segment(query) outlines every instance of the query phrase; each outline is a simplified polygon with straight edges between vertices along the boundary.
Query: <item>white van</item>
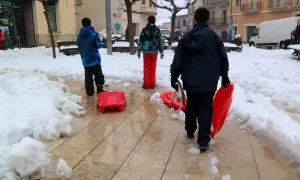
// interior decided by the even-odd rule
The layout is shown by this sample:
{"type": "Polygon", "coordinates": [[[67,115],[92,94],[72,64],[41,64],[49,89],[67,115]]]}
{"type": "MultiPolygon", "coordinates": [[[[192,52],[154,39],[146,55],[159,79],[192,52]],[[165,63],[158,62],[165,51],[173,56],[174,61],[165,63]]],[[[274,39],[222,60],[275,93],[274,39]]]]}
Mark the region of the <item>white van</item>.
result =
{"type": "Polygon", "coordinates": [[[274,48],[280,47],[278,48],[286,49],[288,45],[292,44],[294,31],[297,25],[297,21],[300,17],[292,17],[288,18],[269,21],[266,21],[259,24],[256,29],[253,33],[250,39],[249,44],[250,46],[254,46],[258,48],[274,48]]]}

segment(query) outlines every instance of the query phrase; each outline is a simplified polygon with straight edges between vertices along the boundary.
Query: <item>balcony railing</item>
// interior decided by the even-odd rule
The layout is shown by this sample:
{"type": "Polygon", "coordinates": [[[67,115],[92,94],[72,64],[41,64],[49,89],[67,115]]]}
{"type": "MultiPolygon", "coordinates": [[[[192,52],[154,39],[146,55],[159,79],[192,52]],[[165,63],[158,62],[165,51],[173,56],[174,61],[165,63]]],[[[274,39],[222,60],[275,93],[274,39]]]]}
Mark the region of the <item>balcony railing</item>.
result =
{"type": "Polygon", "coordinates": [[[269,9],[274,11],[283,10],[296,9],[300,8],[300,0],[269,0],[268,3],[268,7],[269,9]]]}
{"type": "Polygon", "coordinates": [[[250,3],[245,3],[241,4],[241,11],[244,13],[256,13],[260,11],[261,11],[262,6],[262,2],[254,2],[250,3]]]}
{"type": "Polygon", "coordinates": [[[213,25],[229,25],[228,20],[227,18],[213,18],[211,19],[210,20],[210,24],[213,25]]]}
{"type": "Polygon", "coordinates": [[[230,4],[230,0],[206,0],[206,4],[205,2],[204,7],[209,8],[207,9],[212,9],[218,7],[224,8],[229,6],[230,4]]]}

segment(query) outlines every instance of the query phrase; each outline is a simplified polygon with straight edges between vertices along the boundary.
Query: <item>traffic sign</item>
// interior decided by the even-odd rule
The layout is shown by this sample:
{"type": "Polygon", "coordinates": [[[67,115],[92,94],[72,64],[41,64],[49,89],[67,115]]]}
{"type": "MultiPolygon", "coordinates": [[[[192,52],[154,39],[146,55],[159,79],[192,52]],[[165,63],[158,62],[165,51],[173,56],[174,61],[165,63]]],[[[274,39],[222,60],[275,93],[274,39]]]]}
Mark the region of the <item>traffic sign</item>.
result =
{"type": "Polygon", "coordinates": [[[119,23],[116,23],[114,26],[116,30],[119,30],[121,26],[119,23]]]}

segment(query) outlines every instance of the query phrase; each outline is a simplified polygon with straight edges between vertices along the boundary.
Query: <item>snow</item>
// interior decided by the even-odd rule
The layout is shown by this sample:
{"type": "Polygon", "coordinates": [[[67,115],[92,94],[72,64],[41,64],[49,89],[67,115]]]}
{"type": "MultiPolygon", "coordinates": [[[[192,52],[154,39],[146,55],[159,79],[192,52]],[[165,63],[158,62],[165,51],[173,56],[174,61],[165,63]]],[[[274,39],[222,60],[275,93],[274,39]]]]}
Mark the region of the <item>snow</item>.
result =
{"type": "Polygon", "coordinates": [[[223,178],[220,180],[231,180],[231,176],[229,175],[225,175],[221,177],[223,178]]]}
{"type": "MultiPolygon", "coordinates": [[[[300,163],[300,92],[300,63],[291,59],[293,50],[265,50],[248,47],[244,47],[243,52],[238,53],[232,52],[228,54],[230,62],[230,70],[229,75],[231,79],[235,84],[235,89],[232,106],[229,115],[229,119],[237,122],[248,129],[264,137],[273,149],[290,160],[300,163]]],[[[17,49],[5,51],[0,51],[0,77],[2,77],[0,83],[0,89],[2,102],[15,102],[4,106],[0,106],[1,111],[4,111],[4,119],[15,119],[18,123],[29,112],[31,119],[42,119],[44,113],[48,113],[55,117],[52,113],[56,114],[60,114],[58,117],[64,116],[70,109],[58,110],[59,104],[52,103],[52,106],[48,101],[53,102],[54,97],[65,97],[66,101],[71,102],[72,106],[77,107],[76,102],[70,100],[71,95],[63,91],[62,82],[53,82],[48,80],[46,75],[56,76],[71,77],[82,79],[83,75],[83,69],[79,55],[68,57],[61,54],[54,61],[51,57],[51,49],[40,47],[37,48],[23,49],[17,49]],[[30,114],[31,111],[35,112],[35,106],[28,105],[26,99],[30,99],[41,106],[40,108],[47,111],[30,114]],[[6,113],[7,109],[14,109],[14,114],[6,113]],[[50,92],[44,90],[45,86],[53,88],[50,92]],[[17,94],[16,96],[8,95],[8,90],[17,94]],[[38,95],[33,98],[32,91],[37,92],[38,95]],[[24,88],[31,85],[29,89],[24,88]],[[37,96],[39,100],[35,100],[37,96]]],[[[106,78],[115,79],[120,79],[120,84],[127,86],[131,86],[123,82],[134,83],[141,83],[143,78],[143,65],[142,60],[128,54],[115,53],[111,56],[107,55],[105,50],[100,50],[102,62],[102,68],[106,78]]],[[[158,60],[157,75],[157,81],[158,87],[166,90],[170,90],[170,75],[169,70],[174,54],[172,51],[166,51],[164,60],[158,60]]],[[[0,136],[6,141],[0,141],[0,143],[7,145],[7,138],[15,143],[20,142],[20,138],[28,126],[21,126],[18,124],[11,127],[11,133],[21,135],[7,136],[0,136]]],[[[58,137],[56,132],[68,134],[69,128],[64,129],[56,129],[52,131],[34,131],[30,129],[31,132],[36,132],[35,137],[54,139],[58,137]]],[[[163,109],[164,105],[159,100],[159,94],[154,94],[151,102],[156,103],[163,109]]],[[[65,120],[65,124],[69,124],[69,118],[61,118],[65,120]]],[[[76,113],[74,110],[71,114],[80,114],[80,109],[76,113]]],[[[4,121],[6,123],[14,124],[13,123],[4,121]]]]}
{"type": "Polygon", "coordinates": [[[68,46],[62,46],[61,45],[60,50],[68,49],[77,48],[79,47],[76,45],[72,45],[68,46]]]}
{"type": "Polygon", "coordinates": [[[217,165],[218,167],[219,161],[216,157],[215,155],[211,154],[209,154],[208,157],[208,172],[210,176],[210,177],[214,177],[214,176],[218,175],[219,171],[217,165]]]}
{"type": "Polygon", "coordinates": [[[195,146],[191,147],[188,149],[188,154],[193,155],[199,155],[200,153],[200,149],[197,147],[193,147],[195,146]]]}
{"type": "Polygon", "coordinates": [[[178,46],[178,42],[173,42],[171,46],[172,47],[177,47],[178,46]]]}
{"type": "Polygon", "coordinates": [[[60,159],[57,165],[56,175],[61,179],[59,180],[71,180],[72,178],[72,168],[68,166],[66,162],[64,160],[60,159]]]}
{"type": "Polygon", "coordinates": [[[234,44],[225,42],[224,45],[226,47],[228,47],[231,48],[229,47],[233,48],[237,48],[238,46],[234,44]]]}
{"type": "Polygon", "coordinates": [[[300,50],[300,44],[295,44],[297,45],[289,45],[288,47],[289,49],[293,49],[300,50]]]}
{"type": "Polygon", "coordinates": [[[46,163],[47,153],[44,146],[36,140],[52,140],[57,139],[62,136],[69,136],[71,133],[71,120],[73,115],[80,116],[83,112],[83,107],[80,105],[81,101],[81,97],[72,94],[68,92],[68,87],[63,84],[63,81],[50,81],[46,75],[38,72],[28,71],[20,71],[0,69],[0,101],[2,102],[0,108],[0,170],[0,180],[3,175],[16,171],[23,177],[30,175],[40,169],[46,163]],[[6,168],[11,166],[11,170],[6,168]],[[28,137],[33,137],[33,139],[28,137]]]}
{"type": "Polygon", "coordinates": [[[41,173],[41,174],[45,173],[46,169],[50,164],[49,154],[45,145],[40,142],[29,137],[25,137],[18,143],[14,144],[10,147],[1,146],[0,151],[1,151],[0,158],[0,179],[10,179],[9,177],[13,177],[12,179],[17,179],[18,176],[13,172],[16,172],[21,176],[19,177],[29,177],[37,173],[41,173]]]}
{"type": "MultiPolygon", "coordinates": [[[[114,47],[129,47],[129,42],[122,42],[120,41],[115,43],[111,46],[114,47]]],[[[135,42],[135,47],[137,47],[137,45],[135,42]]]]}

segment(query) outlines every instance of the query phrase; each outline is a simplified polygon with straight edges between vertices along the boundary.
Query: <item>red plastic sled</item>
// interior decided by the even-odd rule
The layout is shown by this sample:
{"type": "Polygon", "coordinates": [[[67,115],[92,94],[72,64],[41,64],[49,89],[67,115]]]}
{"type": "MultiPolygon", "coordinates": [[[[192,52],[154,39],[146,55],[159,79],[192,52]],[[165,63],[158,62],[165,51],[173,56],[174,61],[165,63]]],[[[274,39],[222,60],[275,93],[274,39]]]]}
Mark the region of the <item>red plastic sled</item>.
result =
{"type": "Polygon", "coordinates": [[[213,105],[213,110],[212,125],[211,138],[214,138],[216,134],[220,131],[224,124],[230,108],[232,102],[232,98],[234,89],[234,84],[232,83],[228,86],[230,87],[225,88],[221,87],[217,92],[214,98],[213,105]]]}
{"type": "Polygon", "coordinates": [[[125,110],[126,102],[125,97],[125,93],[123,92],[101,92],[103,93],[99,93],[98,97],[98,101],[97,106],[98,106],[98,110],[102,113],[106,112],[108,110],[116,109],[120,112],[125,110]]]}
{"type": "MultiPolygon", "coordinates": [[[[232,97],[234,89],[234,84],[232,83],[226,88],[221,87],[217,92],[214,98],[213,104],[213,108],[212,125],[211,138],[214,138],[216,134],[220,131],[224,124],[232,102],[232,97]]],[[[185,111],[185,107],[187,100],[186,98],[183,104],[181,102],[177,101],[177,93],[175,92],[165,92],[160,96],[164,104],[176,110],[180,109],[180,107],[182,111],[185,111]]]]}
{"type": "Polygon", "coordinates": [[[184,99],[184,102],[178,101],[178,93],[176,92],[169,91],[162,94],[161,95],[160,97],[165,105],[176,110],[180,109],[181,111],[185,111],[185,106],[187,102],[187,98],[186,100],[185,95],[182,86],[180,82],[177,82],[178,88],[179,86],[178,92],[179,90],[182,95],[182,99],[184,99]]]}

